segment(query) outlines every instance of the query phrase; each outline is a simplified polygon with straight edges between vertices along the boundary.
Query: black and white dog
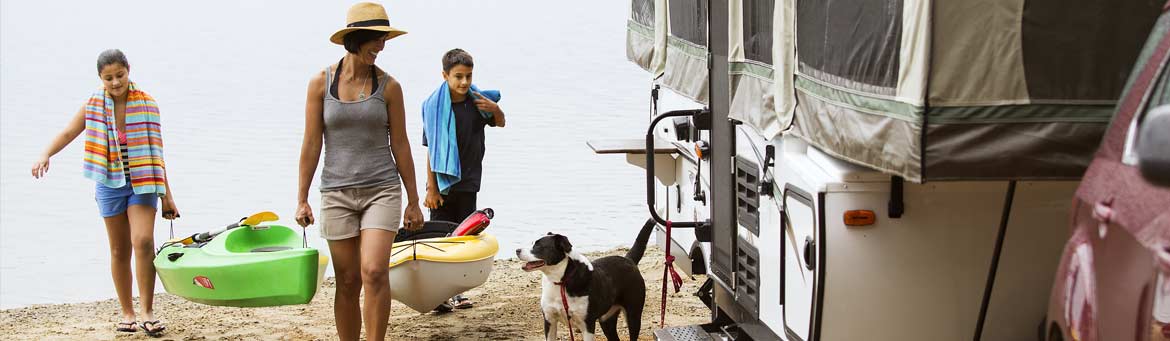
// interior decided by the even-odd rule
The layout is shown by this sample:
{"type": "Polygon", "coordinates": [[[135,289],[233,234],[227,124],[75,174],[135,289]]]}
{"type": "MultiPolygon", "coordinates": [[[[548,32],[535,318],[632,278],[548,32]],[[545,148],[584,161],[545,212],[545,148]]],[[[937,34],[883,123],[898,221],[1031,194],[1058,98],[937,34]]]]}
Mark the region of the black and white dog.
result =
{"type": "Polygon", "coordinates": [[[624,311],[631,340],[637,340],[640,329],[642,312],[646,294],[645,283],[637,265],[644,253],[649,235],[654,225],[653,221],[648,221],[625,256],[609,256],[592,261],[572,250],[572,246],[565,236],[551,233],[537,240],[530,249],[517,249],[517,257],[526,263],[522,266],[525,271],[539,270],[543,273],[541,304],[544,320],[544,331],[547,340],[556,340],[558,323],[570,323],[573,328],[582,331],[585,341],[593,341],[595,333],[595,325],[599,320],[605,336],[610,340],[619,340],[617,332],[617,318],[619,312],[624,311]],[[564,288],[568,304],[569,317],[566,319],[561,286],[564,288]]]}

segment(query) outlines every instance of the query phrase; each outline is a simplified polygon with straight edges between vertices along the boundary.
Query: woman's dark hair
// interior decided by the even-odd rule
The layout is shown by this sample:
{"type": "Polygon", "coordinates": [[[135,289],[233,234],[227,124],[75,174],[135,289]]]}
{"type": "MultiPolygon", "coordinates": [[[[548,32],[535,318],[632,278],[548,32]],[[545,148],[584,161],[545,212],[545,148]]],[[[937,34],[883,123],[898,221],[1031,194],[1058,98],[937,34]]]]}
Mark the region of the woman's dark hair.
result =
{"type": "Polygon", "coordinates": [[[129,64],[126,57],[123,52],[117,49],[109,49],[100,53],[97,60],[97,70],[99,74],[105,66],[117,63],[129,69],[129,64]]]}
{"type": "Polygon", "coordinates": [[[384,39],[388,33],[386,32],[370,30],[355,30],[344,35],[342,39],[345,49],[349,52],[354,54],[359,53],[359,48],[364,43],[378,39],[384,39]]]}
{"type": "Polygon", "coordinates": [[[442,62],[444,72],[449,72],[455,65],[463,65],[473,69],[474,65],[472,56],[467,52],[459,48],[455,48],[445,53],[442,62]]]}

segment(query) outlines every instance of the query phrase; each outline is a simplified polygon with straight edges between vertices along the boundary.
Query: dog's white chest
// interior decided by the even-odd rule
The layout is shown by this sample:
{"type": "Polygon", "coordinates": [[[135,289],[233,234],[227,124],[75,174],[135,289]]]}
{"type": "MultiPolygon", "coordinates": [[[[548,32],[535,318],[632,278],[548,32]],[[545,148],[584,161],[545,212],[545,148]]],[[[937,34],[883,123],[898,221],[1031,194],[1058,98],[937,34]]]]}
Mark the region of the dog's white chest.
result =
{"type": "Polygon", "coordinates": [[[562,323],[566,323],[565,310],[563,302],[567,299],[569,306],[568,310],[573,322],[574,328],[583,328],[584,324],[584,320],[588,311],[588,296],[575,297],[566,295],[564,300],[561,295],[561,287],[546,278],[542,279],[542,293],[541,304],[542,310],[547,319],[562,323]]]}

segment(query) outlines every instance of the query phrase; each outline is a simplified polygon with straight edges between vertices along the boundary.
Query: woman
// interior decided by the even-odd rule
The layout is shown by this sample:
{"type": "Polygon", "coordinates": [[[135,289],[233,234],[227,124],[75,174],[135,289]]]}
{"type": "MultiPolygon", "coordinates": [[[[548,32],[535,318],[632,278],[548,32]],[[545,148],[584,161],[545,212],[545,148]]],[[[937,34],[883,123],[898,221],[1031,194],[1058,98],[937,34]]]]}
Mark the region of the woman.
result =
{"type": "Polygon", "coordinates": [[[324,144],[325,158],[321,178],[321,234],[328,242],[337,280],[334,315],[340,340],[357,340],[363,320],[368,340],[381,340],[385,337],[390,307],[388,268],[391,246],[403,218],[407,230],[422,228],[422,216],[415,184],[414,166],[406,130],[401,86],[395,79],[375,66],[375,60],[384,47],[385,41],[405,33],[390,26],[383,6],[373,3],[358,3],[348,10],[346,27],[334,33],[330,40],[345,47],[346,53],[341,60],[312,77],[307,93],[305,130],[300,159],[297,220],[303,227],[315,222],[308,201],[308,193],[324,144]],[[365,312],[359,309],[359,292],[365,288],[365,312]],[[407,209],[402,213],[402,188],[407,196],[407,209]]]}
{"type": "Polygon", "coordinates": [[[155,213],[161,196],[164,219],[174,219],[180,217],[167,178],[162,152],[163,145],[158,107],[153,98],[129,80],[130,66],[124,54],[115,48],[100,53],[97,63],[98,74],[104,86],[95,92],[52,142],[32,168],[33,178],[41,178],[48,172],[51,158],[84,131],[86,132],[83,172],[86,177],[96,181],[96,199],[100,213],[104,219],[110,246],[112,275],[123,317],[116,327],[118,332],[136,332],[139,326],[149,335],[159,335],[167,328],[154,316],[153,301],[155,270],[153,266],[155,213]],[[137,315],[132,304],[130,257],[134,254],[142,316],[137,315]]]}

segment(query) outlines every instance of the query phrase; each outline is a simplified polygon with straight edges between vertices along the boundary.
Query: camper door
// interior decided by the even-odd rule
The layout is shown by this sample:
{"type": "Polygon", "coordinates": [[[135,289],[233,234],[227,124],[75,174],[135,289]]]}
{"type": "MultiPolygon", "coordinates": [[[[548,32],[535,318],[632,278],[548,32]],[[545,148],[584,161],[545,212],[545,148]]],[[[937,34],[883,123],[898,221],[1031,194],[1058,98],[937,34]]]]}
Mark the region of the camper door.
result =
{"type": "Polygon", "coordinates": [[[789,340],[809,340],[812,333],[815,288],[819,281],[818,273],[820,260],[823,255],[820,251],[821,236],[819,232],[816,206],[811,194],[789,183],[785,188],[783,196],[783,228],[782,259],[784,271],[782,275],[783,287],[783,310],[785,333],[789,340]]]}

